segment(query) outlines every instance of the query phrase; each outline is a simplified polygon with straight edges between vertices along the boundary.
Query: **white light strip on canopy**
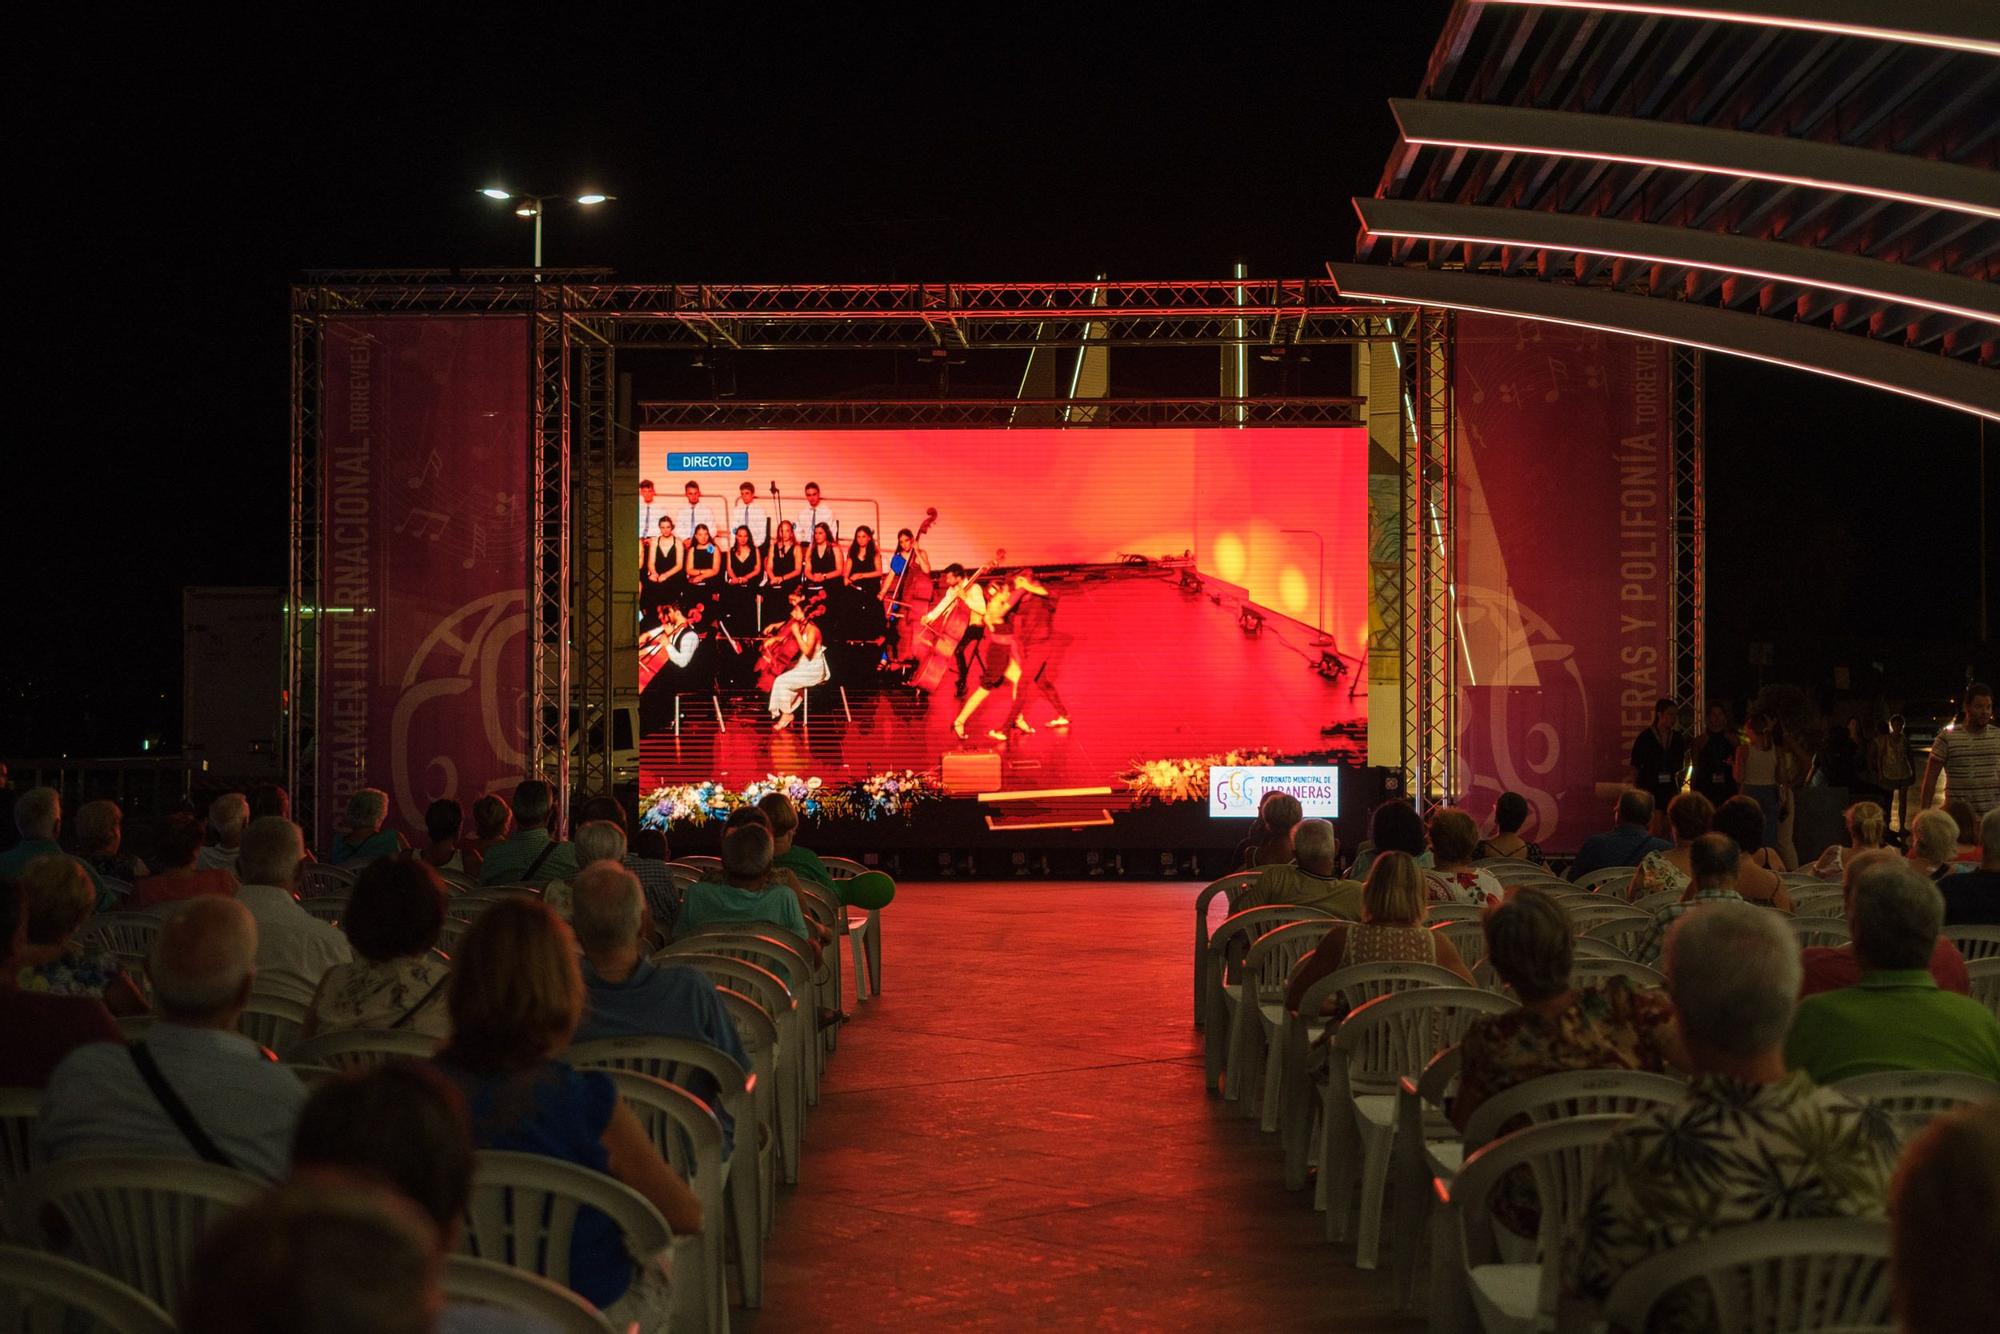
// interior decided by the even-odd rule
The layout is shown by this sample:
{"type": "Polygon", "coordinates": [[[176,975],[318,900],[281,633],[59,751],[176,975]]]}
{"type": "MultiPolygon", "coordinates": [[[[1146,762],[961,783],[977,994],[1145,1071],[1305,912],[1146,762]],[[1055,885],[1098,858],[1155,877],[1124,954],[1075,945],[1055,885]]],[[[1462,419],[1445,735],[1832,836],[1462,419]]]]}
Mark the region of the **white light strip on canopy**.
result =
{"type": "Polygon", "coordinates": [[[1678,4],[1657,0],[1484,0],[1488,5],[1600,11],[1741,24],[1846,36],[1996,56],[2000,56],[2000,39],[1990,35],[1995,11],[1989,4],[1966,4],[1945,0],[1903,0],[1902,4],[1888,5],[1842,0],[1747,0],[1734,4],[1719,0],[1704,4],[1678,4]],[[1892,11],[1895,18],[1931,20],[1921,28],[1883,24],[1892,11]]]}

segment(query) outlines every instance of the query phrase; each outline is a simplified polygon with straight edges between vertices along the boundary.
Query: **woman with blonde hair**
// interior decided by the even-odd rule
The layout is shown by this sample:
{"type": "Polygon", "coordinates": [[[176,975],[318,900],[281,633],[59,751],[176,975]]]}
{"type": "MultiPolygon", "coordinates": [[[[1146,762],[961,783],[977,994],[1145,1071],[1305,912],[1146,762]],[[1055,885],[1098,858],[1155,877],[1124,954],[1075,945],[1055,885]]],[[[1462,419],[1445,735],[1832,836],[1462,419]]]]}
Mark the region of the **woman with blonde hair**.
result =
{"type": "MultiPolygon", "coordinates": [[[[459,943],[448,998],[453,1037],[435,1061],[466,1096],[478,1148],[533,1153],[585,1166],[628,1185],[655,1204],[676,1236],[700,1232],[703,1224],[701,1201],[657,1152],[640,1123],[603,1072],[575,1070],[557,1057],[567,1048],[582,1015],[586,995],[569,929],[546,905],[525,895],[486,908],[459,943]]],[[[571,1246],[570,1287],[609,1315],[616,1326],[635,1319],[645,1328],[664,1327],[669,1304],[664,1274],[654,1267],[635,1271],[610,1218],[586,1209],[576,1221],[571,1246]]]]}
{"type": "Polygon", "coordinates": [[[1847,846],[1835,845],[1828,847],[1811,868],[1811,873],[1821,880],[1842,881],[1847,861],[1862,852],[1883,847],[1886,839],[1887,816],[1883,807],[1874,801],[1860,801],[1849,806],[1843,816],[1850,841],[1847,846]]]}
{"type": "Polygon", "coordinates": [[[1367,963],[1431,963],[1457,973],[1469,985],[1476,985],[1469,970],[1450,941],[1426,927],[1427,885],[1425,872],[1408,853],[1390,850],[1375,858],[1363,888],[1361,923],[1335,923],[1316,949],[1294,972],[1287,989],[1286,1005],[1295,1009],[1312,983],[1342,968],[1367,963]]]}

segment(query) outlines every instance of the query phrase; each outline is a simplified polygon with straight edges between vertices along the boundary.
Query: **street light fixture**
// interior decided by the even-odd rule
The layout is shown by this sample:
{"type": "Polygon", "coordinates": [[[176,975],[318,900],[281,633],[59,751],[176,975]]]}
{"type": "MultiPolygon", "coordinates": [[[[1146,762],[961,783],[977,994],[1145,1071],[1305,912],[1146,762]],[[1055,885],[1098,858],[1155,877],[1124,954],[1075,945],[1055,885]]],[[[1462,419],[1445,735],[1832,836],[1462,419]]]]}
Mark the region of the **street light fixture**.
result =
{"type": "Polygon", "coordinates": [[[615,201],[616,197],[600,193],[587,193],[573,196],[530,194],[512,191],[496,187],[486,187],[478,190],[479,194],[494,201],[515,202],[515,215],[534,220],[533,267],[539,272],[542,266],[542,228],[544,212],[549,204],[561,202],[590,207],[615,201]]]}

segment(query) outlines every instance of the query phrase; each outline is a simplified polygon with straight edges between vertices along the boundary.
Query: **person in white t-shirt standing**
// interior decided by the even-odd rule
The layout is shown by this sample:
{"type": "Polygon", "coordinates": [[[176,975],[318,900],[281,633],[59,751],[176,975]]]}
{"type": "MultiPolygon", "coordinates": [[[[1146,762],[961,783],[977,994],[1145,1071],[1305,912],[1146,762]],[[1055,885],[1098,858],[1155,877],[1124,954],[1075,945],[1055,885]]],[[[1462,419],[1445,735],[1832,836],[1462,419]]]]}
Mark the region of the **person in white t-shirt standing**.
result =
{"type": "Polygon", "coordinates": [[[1945,776],[1950,797],[1966,801],[1979,818],[2000,803],[2000,729],[1993,725],[1993,693],[1990,685],[1975,683],[1967,687],[1962,719],[1940,730],[1934,742],[1922,777],[1919,810],[1928,810],[1933,804],[1940,772],[1945,776]]]}

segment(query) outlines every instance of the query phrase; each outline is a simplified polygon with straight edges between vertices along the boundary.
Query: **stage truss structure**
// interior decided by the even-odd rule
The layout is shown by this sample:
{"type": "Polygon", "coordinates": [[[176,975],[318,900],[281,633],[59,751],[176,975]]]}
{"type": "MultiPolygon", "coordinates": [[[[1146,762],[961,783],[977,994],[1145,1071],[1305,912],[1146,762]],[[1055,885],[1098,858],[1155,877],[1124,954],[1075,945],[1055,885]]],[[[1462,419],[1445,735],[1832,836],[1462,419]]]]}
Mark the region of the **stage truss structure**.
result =
{"type": "MultiPolygon", "coordinates": [[[[1451,800],[1462,786],[1455,764],[1455,526],[1450,315],[1444,311],[1346,301],[1325,278],[991,284],[640,284],[612,282],[607,270],[406,270],[317,271],[292,291],[290,567],[287,603],[286,765],[298,812],[310,819],[315,777],[308,762],[320,661],[313,613],[320,604],[321,344],[326,319],[361,316],[490,315],[524,320],[531,345],[528,412],[534,483],[529,508],[530,768],[568,798],[612,791],[616,672],[613,644],[618,352],[656,350],[1034,349],[1094,346],[1273,347],[1370,343],[1393,349],[1404,395],[1399,526],[1406,565],[1397,605],[1384,607],[1404,680],[1400,768],[1408,790],[1427,803],[1451,800]]],[[[640,428],[1238,425],[1314,426],[1359,424],[1362,398],[1188,398],[1041,400],[940,399],[769,401],[708,400],[646,406],[640,428]]],[[[1698,697],[1701,643],[1699,376],[1675,401],[1677,430],[1677,684],[1683,699],[1698,697]]]]}

